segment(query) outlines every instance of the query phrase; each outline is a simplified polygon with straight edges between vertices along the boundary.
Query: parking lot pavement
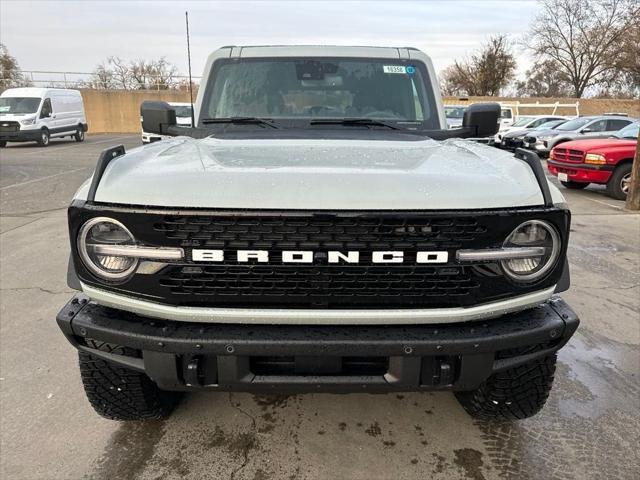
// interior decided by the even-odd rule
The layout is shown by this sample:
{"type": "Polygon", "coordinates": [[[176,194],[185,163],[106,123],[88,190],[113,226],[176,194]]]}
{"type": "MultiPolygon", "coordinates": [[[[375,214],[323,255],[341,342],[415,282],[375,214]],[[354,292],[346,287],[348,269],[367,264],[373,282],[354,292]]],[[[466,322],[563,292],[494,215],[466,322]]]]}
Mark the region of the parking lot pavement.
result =
{"type": "Polygon", "coordinates": [[[582,317],[581,328],[561,354],[555,384],[546,408],[536,417],[516,423],[475,422],[466,415],[450,393],[370,395],[331,395],[257,396],[246,394],[189,394],[169,421],[145,423],[119,423],[101,419],[91,410],[82,390],[75,352],[59,332],[53,317],[72,294],[65,283],[68,244],[65,208],[73,192],[91,172],[100,150],[118,142],[130,147],[138,144],[138,136],[92,136],[83,144],[56,142],[46,149],[24,145],[0,150],[1,191],[0,310],[0,478],[21,480],[94,478],[99,479],[372,479],[629,479],[638,477],[640,433],[640,215],[625,213],[621,202],[607,198],[600,188],[564,192],[574,213],[571,243],[572,289],[563,295],[582,317]]]}

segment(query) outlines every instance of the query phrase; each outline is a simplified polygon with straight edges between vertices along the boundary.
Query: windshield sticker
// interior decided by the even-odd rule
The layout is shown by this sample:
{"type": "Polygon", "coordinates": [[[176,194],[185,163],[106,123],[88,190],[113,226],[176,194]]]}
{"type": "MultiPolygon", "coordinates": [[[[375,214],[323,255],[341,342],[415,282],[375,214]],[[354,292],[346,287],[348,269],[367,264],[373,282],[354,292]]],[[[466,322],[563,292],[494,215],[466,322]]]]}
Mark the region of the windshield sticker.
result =
{"type": "Polygon", "coordinates": [[[393,74],[404,74],[408,73],[406,68],[405,66],[395,65],[384,65],[383,67],[383,71],[384,73],[393,74]]]}
{"type": "Polygon", "coordinates": [[[6,112],[10,110],[10,106],[6,105],[8,106],[0,106],[0,112],[6,112]]]}
{"type": "Polygon", "coordinates": [[[412,75],[414,74],[416,70],[415,67],[410,65],[406,67],[406,73],[410,75],[412,75]]]}

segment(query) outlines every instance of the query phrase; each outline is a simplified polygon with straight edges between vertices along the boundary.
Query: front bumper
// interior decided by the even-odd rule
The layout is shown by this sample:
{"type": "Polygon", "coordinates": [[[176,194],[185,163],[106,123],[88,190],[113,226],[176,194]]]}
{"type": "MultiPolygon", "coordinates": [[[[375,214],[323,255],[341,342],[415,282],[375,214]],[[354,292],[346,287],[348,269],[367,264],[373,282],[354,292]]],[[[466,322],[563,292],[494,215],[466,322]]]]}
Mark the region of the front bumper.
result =
{"type": "Polygon", "coordinates": [[[0,132],[0,141],[17,142],[36,141],[40,139],[41,133],[41,129],[33,129],[31,130],[20,130],[11,132],[5,131],[0,132]]]}
{"type": "Polygon", "coordinates": [[[567,163],[549,159],[547,162],[549,172],[556,176],[560,173],[565,173],[570,181],[586,183],[606,184],[609,180],[614,169],[613,165],[594,165],[575,163],[567,163]]]}
{"type": "Polygon", "coordinates": [[[323,391],[338,392],[367,391],[376,392],[434,390],[472,390],[492,374],[550,354],[561,348],[576,330],[579,320],[567,304],[557,297],[537,307],[490,320],[455,324],[395,326],[353,326],[243,325],[176,322],[154,319],[98,305],[79,293],[58,313],[57,322],[68,340],[79,350],[131,369],[146,373],[163,389],[176,391],[202,389],[237,391],[286,392],[323,391]]]}

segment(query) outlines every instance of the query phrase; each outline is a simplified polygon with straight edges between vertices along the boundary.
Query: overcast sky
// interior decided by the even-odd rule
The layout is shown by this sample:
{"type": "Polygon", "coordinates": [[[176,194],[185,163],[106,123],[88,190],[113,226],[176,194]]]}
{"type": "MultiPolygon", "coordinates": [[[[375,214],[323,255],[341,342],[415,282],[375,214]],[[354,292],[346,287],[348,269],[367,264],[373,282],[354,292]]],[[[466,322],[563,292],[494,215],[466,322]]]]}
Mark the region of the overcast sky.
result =
{"type": "MultiPolygon", "coordinates": [[[[438,71],[469,53],[492,34],[505,33],[516,39],[525,32],[537,8],[536,1],[428,1],[402,2],[389,0],[365,2],[323,1],[227,1],[58,1],[0,0],[0,40],[18,60],[22,70],[41,70],[89,72],[106,57],[113,55],[128,59],[165,57],[183,73],[187,72],[185,36],[184,11],[189,10],[194,75],[201,75],[207,55],[218,47],[226,45],[311,44],[413,46],[421,49],[431,56],[438,71]]],[[[523,72],[532,61],[518,49],[519,72],[523,72]]]]}

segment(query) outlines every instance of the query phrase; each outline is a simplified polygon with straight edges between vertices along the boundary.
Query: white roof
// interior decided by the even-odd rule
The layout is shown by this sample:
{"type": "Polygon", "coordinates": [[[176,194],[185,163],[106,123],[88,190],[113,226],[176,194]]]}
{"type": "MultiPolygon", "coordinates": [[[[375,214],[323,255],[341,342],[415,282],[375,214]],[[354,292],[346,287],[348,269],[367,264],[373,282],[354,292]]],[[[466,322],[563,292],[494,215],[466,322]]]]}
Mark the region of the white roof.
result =
{"type": "Polygon", "coordinates": [[[27,87],[21,88],[11,88],[4,91],[0,96],[5,97],[33,97],[40,98],[44,97],[47,93],[52,92],[70,92],[77,93],[79,96],[80,94],[79,90],[71,89],[49,88],[27,87]]]}

